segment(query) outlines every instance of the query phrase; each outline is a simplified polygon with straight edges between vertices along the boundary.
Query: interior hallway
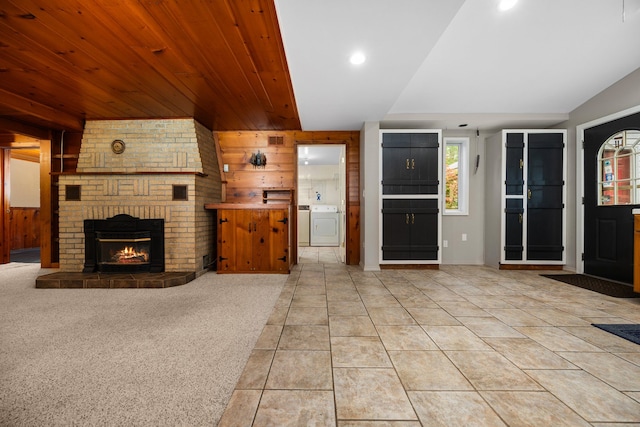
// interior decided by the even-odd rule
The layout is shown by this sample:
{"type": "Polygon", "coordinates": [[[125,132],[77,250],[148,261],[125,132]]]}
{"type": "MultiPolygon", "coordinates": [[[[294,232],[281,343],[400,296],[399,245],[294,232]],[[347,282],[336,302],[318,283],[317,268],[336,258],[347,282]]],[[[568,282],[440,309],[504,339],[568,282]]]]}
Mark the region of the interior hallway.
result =
{"type": "Polygon", "coordinates": [[[242,374],[219,426],[404,426],[579,426],[640,425],[640,346],[589,325],[593,323],[640,323],[640,299],[616,299],[541,277],[537,271],[501,271],[480,266],[441,266],[440,270],[385,270],[372,273],[338,263],[334,248],[301,248],[301,261],[292,272],[242,374]]]}

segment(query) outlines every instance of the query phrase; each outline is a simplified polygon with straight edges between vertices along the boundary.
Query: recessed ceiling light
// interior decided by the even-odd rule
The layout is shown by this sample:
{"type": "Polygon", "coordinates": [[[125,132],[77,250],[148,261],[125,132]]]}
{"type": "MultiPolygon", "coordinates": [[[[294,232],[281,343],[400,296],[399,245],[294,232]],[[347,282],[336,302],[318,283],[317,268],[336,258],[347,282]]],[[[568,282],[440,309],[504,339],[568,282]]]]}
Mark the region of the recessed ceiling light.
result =
{"type": "Polygon", "coordinates": [[[506,11],[514,7],[517,2],[517,0],[500,0],[498,8],[502,11],[506,11]]]}
{"type": "Polygon", "coordinates": [[[361,52],[355,52],[350,56],[350,60],[351,64],[355,65],[359,65],[365,62],[366,60],[366,56],[361,52]]]}

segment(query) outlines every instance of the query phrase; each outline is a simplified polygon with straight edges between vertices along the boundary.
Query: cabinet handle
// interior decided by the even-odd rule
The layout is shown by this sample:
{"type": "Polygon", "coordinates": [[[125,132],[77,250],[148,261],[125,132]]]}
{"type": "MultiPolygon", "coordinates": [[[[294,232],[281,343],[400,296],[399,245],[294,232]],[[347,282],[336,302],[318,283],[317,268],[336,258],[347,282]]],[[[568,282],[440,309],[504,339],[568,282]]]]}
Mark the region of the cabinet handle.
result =
{"type": "Polygon", "coordinates": [[[520,159],[519,164],[520,169],[523,169],[523,159],[520,159]]]}
{"type": "Polygon", "coordinates": [[[520,213],[519,216],[519,223],[522,224],[523,220],[523,214],[520,213]]]}
{"type": "Polygon", "coordinates": [[[415,224],[415,214],[412,213],[411,216],[411,223],[414,224],[415,224]]]}
{"type": "Polygon", "coordinates": [[[406,214],[406,224],[409,224],[409,214],[406,214]]]}
{"type": "Polygon", "coordinates": [[[412,164],[411,169],[415,169],[415,159],[410,159],[412,160],[412,164]]]}
{"type": "Polygon", "coordinates": [[[253,230],[254,232],[257,231],[256,224],[258,224],[254,222],[254,229],[253,230]]]}
{"type": "Polygon", "coordinates": [[[407,157],[406,162],[406,168],[408,171],[409,167],[409,160],[407,157]]]}
{"type": "Polygon", "coordinates": [[[527,194],[529,201],[532,197],[532,193],[530,189],[527,189],[527,194]]]}
{"type": "Polygon", "coordinates": [[[248,230],[250,234],[251,232],[251,222],[249,222],[248,226],[248,230]]]}

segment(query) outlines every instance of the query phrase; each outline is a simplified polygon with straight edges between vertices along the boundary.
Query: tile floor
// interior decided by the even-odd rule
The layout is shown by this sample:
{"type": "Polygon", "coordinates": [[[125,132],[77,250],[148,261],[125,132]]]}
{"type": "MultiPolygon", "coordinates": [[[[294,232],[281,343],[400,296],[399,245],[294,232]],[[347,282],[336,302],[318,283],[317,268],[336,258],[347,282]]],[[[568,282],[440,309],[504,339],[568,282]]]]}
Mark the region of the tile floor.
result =
{"type": "Polygon", "coordinates": [[[368,272],[338,263],[335,248],[301,248],[301,261],[292,272],[242,374],[219,426],[336,426],[343,427],[492,426],[640,426],[640,346],[589,325],[595,323],[640,323],[640,299],[615,299],[538,276],[541,272],[497,270],[479,266],[441,266],[440,270],[388,270],[368,272]]]}

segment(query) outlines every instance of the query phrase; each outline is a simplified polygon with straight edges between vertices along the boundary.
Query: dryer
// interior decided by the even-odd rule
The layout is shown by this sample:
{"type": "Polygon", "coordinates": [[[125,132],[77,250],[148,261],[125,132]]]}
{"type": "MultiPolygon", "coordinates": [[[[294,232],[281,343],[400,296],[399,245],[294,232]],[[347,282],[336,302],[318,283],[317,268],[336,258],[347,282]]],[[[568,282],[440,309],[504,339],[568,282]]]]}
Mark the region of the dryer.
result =
{"type": "Polygon", "coordinates": [[[340,230],[339,215],[337,206],[333,205],[312,205],[310,211],[310,246],[339,246],[340,236],[340,230]]]}

